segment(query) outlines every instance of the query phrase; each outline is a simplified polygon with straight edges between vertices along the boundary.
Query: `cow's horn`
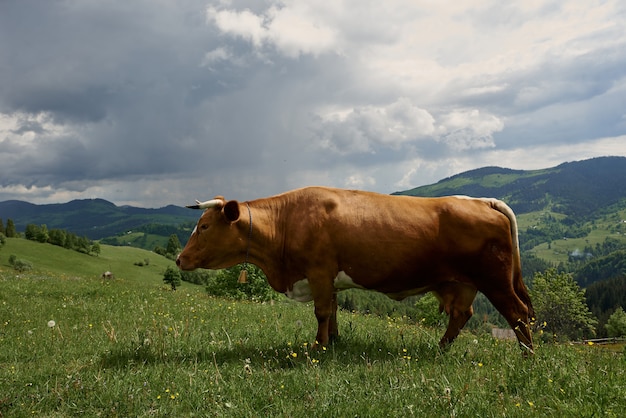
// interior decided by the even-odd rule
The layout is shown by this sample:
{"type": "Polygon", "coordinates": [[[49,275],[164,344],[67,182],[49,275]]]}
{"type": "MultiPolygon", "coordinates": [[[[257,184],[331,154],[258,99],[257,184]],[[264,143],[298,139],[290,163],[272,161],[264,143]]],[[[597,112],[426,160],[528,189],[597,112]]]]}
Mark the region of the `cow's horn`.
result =
{"type": "Polygon", "coordinates": [[[214,199],[203,202],[201,202],[197,200],[195,205],[190,205],[186,206],[187,208],[194,209],[205,209],[217,206],[221,206],[224,202],[222,200],[218,199],[214,199]]]}

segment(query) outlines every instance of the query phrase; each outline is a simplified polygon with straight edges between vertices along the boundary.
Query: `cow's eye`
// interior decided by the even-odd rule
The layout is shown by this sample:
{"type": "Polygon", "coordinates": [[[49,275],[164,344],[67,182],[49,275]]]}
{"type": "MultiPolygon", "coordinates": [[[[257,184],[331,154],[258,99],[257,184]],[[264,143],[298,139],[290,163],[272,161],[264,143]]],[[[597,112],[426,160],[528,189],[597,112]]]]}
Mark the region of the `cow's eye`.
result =
{"type": "Polygon", "coordinates": [[[204,231],[205,230],[207,230],[209,226],[207,225],[209,224],[202,224],[201,226],[200,224],[200,229],[204,231]]]}

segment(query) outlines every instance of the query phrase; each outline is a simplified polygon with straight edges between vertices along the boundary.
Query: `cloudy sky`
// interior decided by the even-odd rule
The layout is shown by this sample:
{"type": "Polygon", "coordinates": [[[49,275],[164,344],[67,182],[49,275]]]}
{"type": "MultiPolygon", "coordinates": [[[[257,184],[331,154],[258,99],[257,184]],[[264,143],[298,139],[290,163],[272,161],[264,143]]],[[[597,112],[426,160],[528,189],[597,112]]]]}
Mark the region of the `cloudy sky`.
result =
{"type": "Polygon", "coordinates": [[[307,0],[1,0],[0,5],[0,200],[17,199],[38,203],[64,202],[78,198],[104,198],[117,204],[150,207],[183,204],[220,195],[245,201],[308,185],[328,185],[389,193],[435,182],[453,174],[488,165],[525,169],[547,168],[563,162],[607,155],[626,155],[626,2],[620,0],[431,1],[307,0]]]}

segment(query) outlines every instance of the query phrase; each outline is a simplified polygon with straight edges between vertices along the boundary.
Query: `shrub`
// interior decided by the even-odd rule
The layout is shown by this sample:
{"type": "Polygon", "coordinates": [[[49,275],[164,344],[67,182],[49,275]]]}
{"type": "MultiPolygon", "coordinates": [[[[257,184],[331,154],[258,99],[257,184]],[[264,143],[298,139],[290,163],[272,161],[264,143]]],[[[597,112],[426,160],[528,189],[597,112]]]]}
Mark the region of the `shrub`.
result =
{"type": "Polygon", "coordinates": [[[275,300],[279,297],[278,293],[274,291],[268,283],[262,270],[255,266],[249,264],[247,268],[247,283],[239,283],[238,278],[243,268],[241,265],[218,271],[216,275],[208,279],[206,290],[210,295],[227,297],[239,300],[268,301],[275,300]]]}
{"type": "Polygon", "coordinates": [[[139,267],[148,266],[150,262],[147,258],[142,261],[135,262],[134,265],[139,267]]]}
{"type": "Polygon", "coordinates": [[[193,271],[181,271],[181,279],[187,282],[206,286],[209,282],[210,278],[216,275],[218,273],[213,270],[208,270],[198,269],[193,271]]]}
{"type": "Polygon", "coordinates": [[[32,270],[33,266],[29,261],[18,259],[14,259],[13,263],[12,264],[15,270],[19,272],[22,272],[32,270]]]}

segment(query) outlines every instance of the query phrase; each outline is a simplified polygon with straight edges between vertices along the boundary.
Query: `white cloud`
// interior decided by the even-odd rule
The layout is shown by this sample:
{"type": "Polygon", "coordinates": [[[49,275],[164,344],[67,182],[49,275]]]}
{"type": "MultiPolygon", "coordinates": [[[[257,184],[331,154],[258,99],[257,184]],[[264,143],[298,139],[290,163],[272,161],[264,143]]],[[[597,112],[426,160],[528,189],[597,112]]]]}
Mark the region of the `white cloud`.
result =
{"type": "Polygon", "coordinates": [[[430,113],[413,105],[405,98],[401,98],[387,106],[366,106],[320,115],[314,124],[315,139],[323,149],[331,150],[340,154],[353,153],[375,152],[376,148],[385,147],[398,150],[403,144],[426,138],[433,135],[435,131],[434,119],[430,113]]]}
{"type": "Polygon", "coordinates": [[[471,149],[492,148],[496,146],[494,141],[493,134],[500,131],[504,128],[504,124],[500,119],[493,115],[487,114],[483,114],[478,109],[462,110],[454,111],[442,117],[442,123],[441,127],[443,131],[439,139],[457,152],[471,149]]]}
{"type": "Polygon", "coordinates": [[[224,10],[218,10],[210,6],[207,10],[207,17],[209,21],[213,21],[220,30],[225,33],[241,37],[246,40],[250,41],[254,46],[259,47],[267,36],[267,30],[263,25],[263,17],[257,15],[246,9],[242,11],[224,10]]]}
{"type": "Polygon", "coordinates": [[[372,106],[360,107],[322,115],[316,120],[314,130],[316,143],[322,148],[341,154],[373,152],[382,147],[397,150],[408,144],[422,142],[441,142],[454,151],[462,151],[471,149],[492,148],[496,146],[493,134],[504,129],[504,123],[496,116],[474,109],[463,109],[441,114],[437,119],[427,111],[414,105],[407,98],[401,98],[387,106],[372,106]]]}
{"type": "Polygon", "coordinates": [[[335,42],[334,31],[324,22],[323,18],[315,19],[314,7],[307,2],[294,1],[273,5],[262,13],[256,14],[247,9],[241,11],[224,9],[219,10],[211,6],[207,8],[207,19],[212,22],[224,33],[250,41],[255,48],[261,49],[267,45],[272,45],[283,54],[294,59],[302,54],[309,54],[316,55],[333,50],[335,42]]]}

